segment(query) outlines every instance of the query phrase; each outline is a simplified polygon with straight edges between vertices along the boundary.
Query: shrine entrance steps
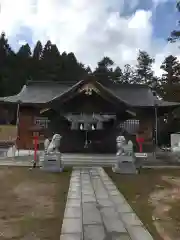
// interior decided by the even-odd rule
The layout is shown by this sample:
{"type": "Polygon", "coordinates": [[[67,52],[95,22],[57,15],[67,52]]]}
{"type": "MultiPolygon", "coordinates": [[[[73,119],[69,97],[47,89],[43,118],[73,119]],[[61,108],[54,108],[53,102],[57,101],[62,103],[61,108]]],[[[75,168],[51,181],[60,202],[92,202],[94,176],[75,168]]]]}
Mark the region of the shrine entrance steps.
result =
{"type": "Polygon", "coordinates": [[[74,153],[70,154],[66,153],[68,154],[62,154],[62,162],[64,166],[81,166],[86,167],[97,166],[104,167],[108,166],[112,167],[117,161],[116,155],[114,154],[72,154],[74,153]]]}

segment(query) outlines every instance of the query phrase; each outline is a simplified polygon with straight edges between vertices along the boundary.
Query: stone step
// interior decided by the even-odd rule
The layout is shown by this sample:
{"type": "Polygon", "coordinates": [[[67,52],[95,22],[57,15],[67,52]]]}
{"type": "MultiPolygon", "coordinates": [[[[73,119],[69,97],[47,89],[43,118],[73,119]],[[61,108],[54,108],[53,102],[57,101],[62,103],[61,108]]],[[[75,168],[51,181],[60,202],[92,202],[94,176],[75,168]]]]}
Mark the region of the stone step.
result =
{"type": "MultiPolygon", "coordinates": [[[[116,163],[116,159],[111,159],[101,158],[103,159],[97,158],[76,158],[71,157],[67,158],[62,158],[62,164],[65,166],[93,166],[111,166],[115,164],[116,163]]],[[[40,161],[40,165],[44,163],[43,162],[44,157],[42,156],[41,155],[39,159],[40,161]]],[[[53,162],[49,161],[45,163],[52,166],[53,162]]]]}
{"type": "Polygon", "coordinates": [[[62,160],[63,164],[67,165],[74,164],[83,164],[87,165],[91,164],[98,165],[104,164],[102,165],[112,165],[116,163],[116,161],[112,160],[107,160],[109,161],[105,160],[101,160],[97,159],[91,160],[83,159],[85,160],[81,159],[83,160],[76,159],[73,159],[69,160],[62,160]]]}

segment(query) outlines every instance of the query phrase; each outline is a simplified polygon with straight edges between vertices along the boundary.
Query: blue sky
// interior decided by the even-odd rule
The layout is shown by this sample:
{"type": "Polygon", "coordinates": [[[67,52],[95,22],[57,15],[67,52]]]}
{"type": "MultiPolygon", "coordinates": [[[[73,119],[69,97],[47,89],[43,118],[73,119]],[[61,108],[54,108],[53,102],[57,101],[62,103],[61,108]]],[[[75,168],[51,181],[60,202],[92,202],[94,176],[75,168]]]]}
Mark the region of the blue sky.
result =
{"type": "Polygon", "coordinates": [[[156,11],[153,12],[153,26],[154,28],[153,33],[154,37],[161,38],[167,38],[172,30],[176,28],[177,22],[179,19],[180,21],[180,15],[177,11],[175,7],[175,1],[169,1],[165,3],[158,6],[157,5],[156,11]]]}
{"type": "Polygon", "coordinates": [[[139,49],[145,50],[157,60],[153,68],[157,74],[160,74],[159,67],[165,56],[169,54],[176,54],[178,58],[180,56],[177,44],[168,44],[166,40],[170,34],[171,30],[175,29],[177,21],[180,17],[175,8],[176,0],[91,0],[91,5],[88,0],[0,0],[1,7],[0,18],[0,31],[5,31],[8,37],[10,43],[14,49],[18,49],[22,43],[28,42],[30,46],[34,46],[38,39],[44,43],[49,39],[54,43],[56,43],[60,51],[74,52],[79,60],[93,67],[103,56],[107,55],[112,58],[117,65],[122,66],[128,63],[133,65],[136,64],[136,60],[139,49]]]}
{"type": "Polygon", "coordinates": [[[129,16],[135,13],[135,11],[140,10],[138,9],[147,10],[151,10],[152,12],[153,35],[154,38],[162,38],[166,39],[169,35],[171,31],[175,28],[178,18],[180,21],[180,14],[177,12],[176,7],[176,0],[168,0],[165,2],[156,6],[156,8],[153,7],[153,1],[151,0],[139,0],[135,8],[132,9],[130,5],[126,0],[124,6],[124,11],[121,15],[128,16],[129,16]]]}
{"type": "Polygon", "coordinates": [[[124,13],[122,13],[126,16],[132,15],[135,11],[139,9],[148,10],[152,8],[153,7],[153,3],[152,0],[139,0],[135,6],[136,7],[131,7],[134,6],[130,4],[129,1],[125,1],[124,4],[124,13]]]}
{"type": "Polygon", "coordinates": [[[30,28],[26,26],[23,26],[19,28],[15,36],[11,37],[10,36],[9,42],[12,47],[16,52],[19,48],[21,44],[27,43],[32,47],[34,46],[32,38],[33,34],[33,30],[30,28]]]}

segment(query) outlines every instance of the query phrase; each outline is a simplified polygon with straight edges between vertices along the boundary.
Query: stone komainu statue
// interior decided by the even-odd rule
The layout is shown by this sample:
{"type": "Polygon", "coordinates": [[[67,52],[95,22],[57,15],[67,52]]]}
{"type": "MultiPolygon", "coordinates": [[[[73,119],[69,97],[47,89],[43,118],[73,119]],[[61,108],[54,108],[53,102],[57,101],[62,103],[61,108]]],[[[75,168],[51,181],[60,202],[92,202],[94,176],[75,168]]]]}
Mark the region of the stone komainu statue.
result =
{"type": "Polygon", "coordinates": [[[117,152],[116,155],[118,156],[122,154],[124,150],[123,151],[123,147],[126,143],[125,137],[121,135],[119,136],[117,136],[116,141],[117,152]]]}
{"type": "Polygon", "coordinates": [[[44,145],[45,149],[45,153],[47,153],[47,154],[59,152],[60,143],[62,136],[59,134],[55,134],[53,137],[51,142],[49,144],[48,140],[49,141],[48,139],[45,140],[44,145]]]}
{"type": "Polygon", "coordinates": [[[126,140],[124,136],[120,135],[121,136],[117,136],[116,141],[117,152],[116,153],[117,156],[122,156],[120,155],[124,156],[127,155],[132,156],[133,154],[133,144],[131,140],[128,141],[128,143],[126,143],[126,140]]]}

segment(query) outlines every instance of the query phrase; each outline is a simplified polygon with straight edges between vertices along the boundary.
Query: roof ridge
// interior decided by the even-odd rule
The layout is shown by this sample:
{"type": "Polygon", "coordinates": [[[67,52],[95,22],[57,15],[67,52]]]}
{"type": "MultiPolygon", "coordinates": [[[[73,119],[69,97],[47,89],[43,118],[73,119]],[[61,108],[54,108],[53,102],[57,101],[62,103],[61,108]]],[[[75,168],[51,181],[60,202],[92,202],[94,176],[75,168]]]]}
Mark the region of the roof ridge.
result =
{"type": "Polygon", "coordinates": [[[46,80],[48,81],[44,80],[40,80],[34,81],[36,80],[28,80],[25,85],[27,86],[39,84],[47,84],[58,85],[65,84],[69,85],[70,84],[74,85],[78,83],[77,81],[56,81],[46,80]]]}
{"type": "Polygon", "coordinates": [[[150,88],[148,85],[144,84],[132,83],[133,84],[129,83],[115,83],[107,84],[107,85],[102,83],[102,85],[106,87],[111,86],[113,86],[118,87],[116,86],[123,87],[130,87],[134,88],[132,87],[145,88],[149,88],[150,90],[150,88]]]}
{"type": "MultiPolygon", "coordinates": [[[[60,81],[44,80],[28,80],[25,85],[27,86],[40,84],[41,85],[45,84],[60,85],[62,84],[73,85],[71,86],[75,85],[79,85],[77,84],[83,81],[87,82],[85,80],[84,78],[84,80],[76,81],[60,81]]],[[[135,87],[136,88],[146,88],[151,89],[148,85],[144,84],[132,83],[133,84],[129,83],[118,83],[110,82],[109,80],[108,84],[106,81],[106,83],[102,83],[97,80],[94,81],[102,84],[101,85],[107,88],[108,86],[111,87],[111,86],[114,87],[120,87],[124,88],[126,87],[131,88],[135,87]]]]}

